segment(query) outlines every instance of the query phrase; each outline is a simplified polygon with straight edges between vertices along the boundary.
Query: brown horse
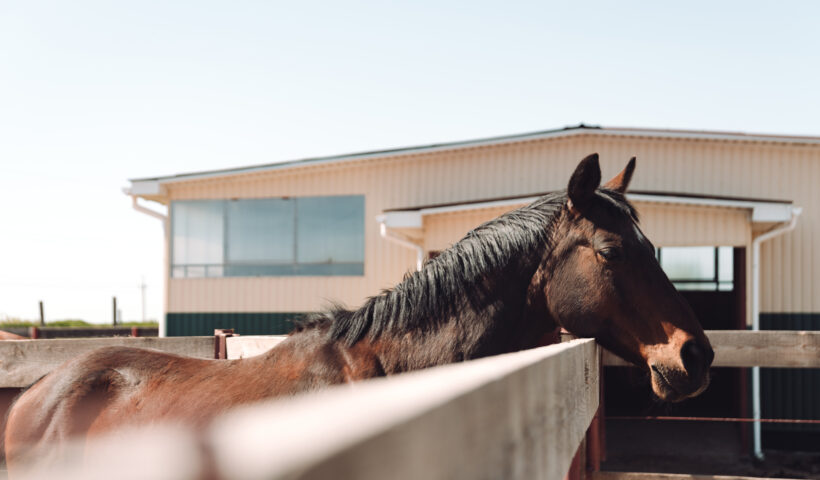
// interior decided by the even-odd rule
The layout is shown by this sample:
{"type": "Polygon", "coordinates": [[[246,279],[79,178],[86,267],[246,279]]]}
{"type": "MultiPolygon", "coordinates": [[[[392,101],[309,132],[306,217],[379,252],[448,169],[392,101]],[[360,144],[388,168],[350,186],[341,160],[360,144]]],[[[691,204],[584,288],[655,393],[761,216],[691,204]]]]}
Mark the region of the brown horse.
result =
{"type": "Polygon", "coordinates": [[[392,289],[369,299],[356,312],[337,308],[304,321],[285,341],[261,356],[236,361],[192,359],[154,351],[117,347],[99,349],[69,361],[40,380],[21,396],[10,411],[5,438],[8,463],[12,470],[27,459],[59,453],[65,438],[95,435],[125,425],[167,420],[202,426],[217,414],[239,404],[370,378],[534,347],[543,336],[560,326],[579,336],[595,337],[602,345],[650,372],[654,392],[663,400],[678,401],[698,394],[706,388],[713,352],[695,316],[657,264],[652,246],[638,228],[636,212],[623,196],[635,166],[634,157],[622,172],[601,188],[598,155],[585,157],[570,179],[567,191],[545,196],[531,204],[482,225],[392,289]]]}

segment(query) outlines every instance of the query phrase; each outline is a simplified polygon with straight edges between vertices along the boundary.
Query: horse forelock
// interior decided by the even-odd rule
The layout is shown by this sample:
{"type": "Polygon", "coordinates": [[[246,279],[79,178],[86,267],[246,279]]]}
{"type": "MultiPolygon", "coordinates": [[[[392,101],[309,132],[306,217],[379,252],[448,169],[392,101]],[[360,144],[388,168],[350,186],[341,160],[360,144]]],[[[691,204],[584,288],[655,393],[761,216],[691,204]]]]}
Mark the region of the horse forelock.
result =
{"type": "Polygon", "coordinates": [[[529,205],[507,213],[474,229],[457,243],[426,263],[420,271],[409,273],[401,283],[367,300],[358,310],[352,311],[336,306],[316,316],[330,322],[329,335],[331,340],[339,340],[351,345],[368,336],[375,338],[385,333],[398,334],[414,331],[428,331],[449,321],[466,308],[476,310],[492,300],[494,282],[503,281],[513,275],[521,275],[523,261],[536,268],[549,244],[554,223],[567,199],[565,191],[546,195],[529,205]]]}
{"type": "Polygon", "coordinates": [[[615,209],[631,218],[636,223],[640,222],[639,216],[637,211],[632,204],[628,201],[623,193],[603,188],[598,189],[601,198],[607,200],[607,206],[615,209]]]}

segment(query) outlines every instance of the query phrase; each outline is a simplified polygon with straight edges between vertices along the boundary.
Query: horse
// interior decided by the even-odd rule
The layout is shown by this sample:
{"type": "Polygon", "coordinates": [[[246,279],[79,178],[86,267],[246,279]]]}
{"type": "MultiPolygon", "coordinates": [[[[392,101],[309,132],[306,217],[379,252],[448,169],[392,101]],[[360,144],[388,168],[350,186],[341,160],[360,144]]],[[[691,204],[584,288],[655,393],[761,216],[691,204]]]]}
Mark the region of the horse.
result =
{"type": "Polygon", "coordinates": [[[604,347],[649,372],[653,392],[662,400],[674,402],[700,394],[708,385],[713,351],[694,313],[660,268],[652,244],[640,231],[637,212],[624,196],[636,165],[633,157],[619,174],[602,186],[598,154],[584,157],[570,177],[567,190],[548,194],[531,204],[505,214],[478,227],[394,287],[366,300],[359,309],[349,310],[337,305],[304,321],[280,344],[259,356],[233,361],[195,359],[144,349],[113,347],[99,349],[70,360],[35,383],[17,399],[10,411],[4,438],[9,471],[29,461],[59,454],[67,439],[91,437],[124,426],[171,420],[202,428],[218,414],[238,405],[340,384],[536,347],[541,338],[561,327],[578,336],[593,337],[604,347]]]}

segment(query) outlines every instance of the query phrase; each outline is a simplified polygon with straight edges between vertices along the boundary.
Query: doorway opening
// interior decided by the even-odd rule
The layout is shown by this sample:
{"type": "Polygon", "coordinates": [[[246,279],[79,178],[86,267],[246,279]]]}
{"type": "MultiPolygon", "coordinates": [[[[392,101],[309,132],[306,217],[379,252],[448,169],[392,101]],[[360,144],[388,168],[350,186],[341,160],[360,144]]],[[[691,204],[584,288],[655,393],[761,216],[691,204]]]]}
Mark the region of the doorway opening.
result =
{"type": "MultiPolygon", "coordinates": [[[[675,286],[687,301],[705,330],[727,330],[746,329],[746,249],[732,246],[699,246],[695,247],[660,247],[656,252],[659,263],[675,286]]],[[[631,416],[730,417],[749,417],[750,410],[747,394],[747,368],[713,368],[711,385],[701,396],[676,404],[661,403],[652,397],[648,374],[636,368],[606,367],[604,374],[604,410],[606,417],[631,416]]],[[[692,422],[606,420],[609,468],[617,468],[618,462],[641,456],[686,451],[693,455],[728,460],[741,458],[748,453],[750,432],[747,424],[692,422]]]]}

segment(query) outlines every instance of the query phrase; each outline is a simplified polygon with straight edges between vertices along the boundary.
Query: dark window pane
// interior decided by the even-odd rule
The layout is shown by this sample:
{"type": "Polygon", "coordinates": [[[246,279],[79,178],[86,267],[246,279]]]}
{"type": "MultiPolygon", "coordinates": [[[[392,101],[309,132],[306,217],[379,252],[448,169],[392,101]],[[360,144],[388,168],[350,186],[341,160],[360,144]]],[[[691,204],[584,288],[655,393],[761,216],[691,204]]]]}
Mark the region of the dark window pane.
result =
{"type": "Polygon", "coordinates": [[[336,263],[334,264],[302,264],[298,265],[296,275],[309,276],[359,276],[364,275],[364,267],[363,263],[336,263]]]}
{"type": "Polygon", "coordinates": [[[364,196],[332,196],[325,197],[297,198],[297,264],[307,264],[360,263],[364,262],[364,196]]]}
{"type": "Polygon", "coordinates": [[[294,256],[294,201],[289,199],[255,199],[251,200],[237,200],[228,202],[228,263],[292,263],[294,256]]]}
{"type": "Polygon", "coordinates": [[[249,277],[254,276],[289,276],[295,274],[295,267],[293,264],[263,265],[246,264],[244,265],[232,265],[226,266],[226,276],[245,276],[249,277]]]}
{"type": "Polygon", "coordinates": [[[364,196],[333,196],[292,199],[262,199],[183,201],[174,202],[172,206],[172,277],[271,276],[310,275],[364,275],[364,196]]]}

